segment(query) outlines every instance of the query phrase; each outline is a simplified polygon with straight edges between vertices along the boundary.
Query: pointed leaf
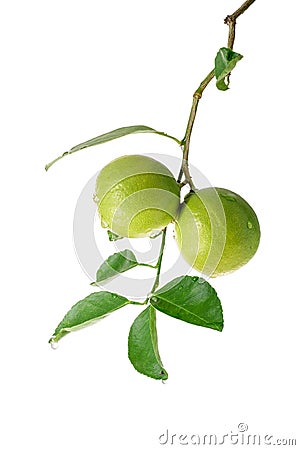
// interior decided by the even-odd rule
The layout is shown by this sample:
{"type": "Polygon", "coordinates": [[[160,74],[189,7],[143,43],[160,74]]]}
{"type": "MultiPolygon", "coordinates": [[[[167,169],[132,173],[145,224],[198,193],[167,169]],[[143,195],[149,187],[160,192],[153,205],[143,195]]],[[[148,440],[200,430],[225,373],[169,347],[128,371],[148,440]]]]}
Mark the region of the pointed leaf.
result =
{"type": "Polygon", "coordinates": [[[235,52],[228,48],[222,47],[218,52],[215,59],[215,67],[216,85],[219,90],[227,90],[229,87],[229,81],[228,77],[230,73],[234,68],[239,60],[240,60],[244,57],[240,54],[235,52]],[[227,83],[224,81],[227,77],[227,83]]]}
{"type": "Polygon", "coordinates": [[[139,265],[133,252],[127,249],[120,252],[116,253],[112,255],[106,260],[103,263],[99,268],[96,275],[96,281],[90,285],[96,285],[101,282],[107,279],[111,278],[115,276],[139,265]]]}
{"type": "Polygon", "coordinates": [[[215,291],[210,284],[203,279],[195,276],[182,276],[173,280],[162,288],[155,292],[150,301],[153,306],[158,310],[173,317],[189,323],[222,331],[223,327],[223,320],[222,307],[219,299],[215,291]]]}
{"type": "Polygon", "coordinates": [[[56,162],[66,156],[74,153],[83,149],[93,146],[105,143],[112,140],[132,134],[139,133],[153,133],[167,137],[175,141],[180,145],[180,140],[163,132],[160,132],[154,129],[147,126],[141,125],[135,125],[133,126],[123,127],[109,132],[101,135],[79,144],[70,149],[69,151],[65,152],[60,156],[45,166],[46,171],[56,162]]]}
{"type": "Polygon", "coordinates": [[[67,313],[56,329],[49,342],[51,343],[58,342],[62,337],[71,332],[92,324],[112,312],[126,305],[131,303],[129,300],[119,295],[110,292],[102,291],[100,292],[93,293],[76,303],[67,313]]]}
{"type": "Polygon", "coordinates": [[[129,333],[128,344],[128,355],[131,362],[137,371],[151,378],[165,380],[168,378],[168,374],[162,365],[158,349],[156,323],[156,313],[154,308],[150,305],[134,320],[129,333]]]}

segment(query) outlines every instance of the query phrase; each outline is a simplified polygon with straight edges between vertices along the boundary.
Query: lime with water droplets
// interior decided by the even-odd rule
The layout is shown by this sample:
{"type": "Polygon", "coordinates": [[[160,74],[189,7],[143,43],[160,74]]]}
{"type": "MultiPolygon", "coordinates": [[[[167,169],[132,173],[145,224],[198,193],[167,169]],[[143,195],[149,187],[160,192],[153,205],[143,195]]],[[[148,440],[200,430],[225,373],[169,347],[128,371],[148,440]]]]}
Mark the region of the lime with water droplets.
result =
{"type": "Polygon", "coordinates": [[[188,263],[197,270],[205,275],[213,277],[231,272],[246,264],[254,255],[258,247],[260,239],[260,227],[256,214],[250,205],[238,194],[223,188],[205,188],[187,195],[181,209],[179,217],[176,223],[175,232],[176,239],[183,256],[188,263]]]}
{"type": "Polygon", "coordinates": [[[158,233],[175,219],[179,205],[180,188],[173,175],[167,167],[155,159],[142,155],[129,155],[115,159],[102,169],[97,177],[95,197],[102,226],[108,228],[119,236],[134,238],[152,236],[158,233]]]}

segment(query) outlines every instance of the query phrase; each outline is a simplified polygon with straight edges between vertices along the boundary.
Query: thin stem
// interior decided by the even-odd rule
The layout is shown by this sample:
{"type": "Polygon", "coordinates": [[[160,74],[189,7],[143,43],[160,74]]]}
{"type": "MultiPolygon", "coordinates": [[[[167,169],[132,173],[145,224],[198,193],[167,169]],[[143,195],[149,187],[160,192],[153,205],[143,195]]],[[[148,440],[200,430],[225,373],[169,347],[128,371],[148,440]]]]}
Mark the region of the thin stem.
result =
{"type": "Polygon", "coordinates": [[[241,7],[236,10],[233,14],[229,15],[225,18],[224,23],[228,25],[229,27],[228,44],[228,48],[232,49],[234,44],[235,38],[236,21],[238,17],[242,14],[253,4],[255,0],[246,0],[241,6],[241,7]]]}
{"type": "MultiPolygon", "coordinates": [[[[214,70],[212,70],[201,83],[197,90],[194,92],[192,105],[184,138],[181,143],[183,151],[181,167],[178,176],[178,182],[180,183],[184,174],[185,178],[185,181],[189,184],[192,191],[196,190],[191,175],[189,171],[189,164],[188,162],[191,136],[197,112],[198,105],[199,101],[202,97],[203,92],[214,77],[214,70]]],[[[242,14],[253,4],[255,0],[247,0],[232,14],[227,16],[223,22],[229,26],[228,41],[228,48],[232,49],[234,43],[235,37],[236,19],[242,14]]]]}
{"type": "Polygon", "coordinates": [[[157,265],[153,266],[155,265],[151,265],[146,263],[138,263],[138,266],[146,267],[154,269],[157,269],[157,265]]]}
{"type": "Polygon", "coordinates": [[[161,269],[162,260],[164,251],[166,236],[167,227],[163,229],[162,233],[162,237],[159,255],[157,262],[157,271],[154,283],[151,290],[150,295],[154,293],[157,288],[159,284],[161,269]]]}
{"type": "Polygon", "coordinates": [[[195,91],[194,96],[196,96],[200,99],[202,96],[203,92],[210,82],[214,77],[214,70],[215,69],[211,70],[207,76],[201,83],[197,90],[195,91]]]}
{"type": "Polygon", "coordinates": [[[179,187],[181,188],[185,186],[187,184],[188,184],[187,180],[183,180],[185,181],[179,182],[179,187]]]}
{"type": "MultiPolygon", "coordinates": [[[[179,184],[180,186],[182,178],[183,174],[182,163],[181,165],[177,179],[177,181],[179,184]]],[[[183,182],[186,184],[187,184],[187,182],[183,182]]]]}
{"type": "Polygon", "coordinates": [[[191,135],[197,112],[198,104],[203,92],[209,83],[214,77],[214,70],[212,70],[202,82],[198,88],[195,92],[193,96],[193,100],[185,135],[182,142],[183,150],[182,165],[178,177],[178,182],[180,182],[184,173],[186,182],[190,185],[191,190],[196,190],[190,174],[189,169],[188,161],[191,135]]]}
{"type": "Polygon", "coordinates": [[[149,267],[156,268],[157,270],[156,276],[151,290],[144,302],[140,302],[130,301],[130,304],[137,305],[146,305],[149,301],[152,295],[155,291],[157,288],[159,284],[161,269],[162,261],[164,250],[166,238],[166,235],[167,227],[163,229],[161,233],[162,237],[160,249],[158,258],[156,266],[152,266],[145,264],[138,264],[141,265],[145,265],[149,267]]]}
{"type": "Polygon", "coordinates": [[[146,304],[148,301],[148,299],[143,302],[129,301],[129,304],[142,306],[146,304]]]}

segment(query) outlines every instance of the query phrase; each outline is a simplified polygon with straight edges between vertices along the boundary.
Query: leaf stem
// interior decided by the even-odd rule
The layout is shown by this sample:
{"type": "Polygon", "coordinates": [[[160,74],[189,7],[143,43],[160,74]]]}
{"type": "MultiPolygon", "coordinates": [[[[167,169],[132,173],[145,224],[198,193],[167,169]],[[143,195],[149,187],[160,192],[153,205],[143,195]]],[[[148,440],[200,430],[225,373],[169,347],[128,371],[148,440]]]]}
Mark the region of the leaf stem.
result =
{"type": "Polygon", "coordinates": [[[130,301],[130,304],[139,305],[144,305],[148,304],[149,301],[152,296],[152,295],[156,290],[159,285],[160,276],[161,270],[162,260],[165,246],[166,236],[167,227],[166,227],[162,230],[161,234],[162,238],[160,248],[159,254],[157,262],[155,266],[153,266],[146,264],[140,264],[138,265],[146,266],[157,269],[156,275],[152,288],[150,292],[147,296],[144,302],[138,302],[130,301]]]}
{"type": "MultiPolygon", "coordinates": [[[[204,91],[215,75],[213,70],[211,70],[204,80],[201,83],[193,95],[193,99],[189,117],[186,130],[185,135],[181,143],[182,150],[183,150],[181,167],[178,176],[178,183],[181,183],[183,175],[185,176],[185,180],[190,187],[193,192],[195,190],[195,186],[192,179],[189,169],[189,161],[188,163],[191,136],[197,112],[198,105],[204,91]]],[[[255,0],[247,0],[232,14],[227,16],[223,22],[229,26],[228,41],[228,48],[232,49],[234,43],[235,37],[236,19],[242,14],[253,4],[255,0]]]]}
{"type": "Polygon", "coordinates": [[[153,266],[155,265],[151,265],[146,263],[138,263],[138,266],[146,267],[154,269],[157,269],[157,265],[153,266]]]}
{"type": "Polygon", "coordinates": [[[148,299],[143,302],[141,302],[131,301],[130,299],[129,304],[133,305],[137,305],[142,306],[146,304],[147,304],[148,300],[148,299]]]}
{"type": "Polygon", "coordinates": [[[162,230],[162,237],[159,255],[156,266],[157,267],[157,271],[154,283],[151,290],[149,295],[148,296],[146,301],[148,302],[150,296],[154,293],[157,288],[159,284],[160,275],[161,271],[161,267],[164,250],[166,238],[166,235],[167,227],[162,230]]]}

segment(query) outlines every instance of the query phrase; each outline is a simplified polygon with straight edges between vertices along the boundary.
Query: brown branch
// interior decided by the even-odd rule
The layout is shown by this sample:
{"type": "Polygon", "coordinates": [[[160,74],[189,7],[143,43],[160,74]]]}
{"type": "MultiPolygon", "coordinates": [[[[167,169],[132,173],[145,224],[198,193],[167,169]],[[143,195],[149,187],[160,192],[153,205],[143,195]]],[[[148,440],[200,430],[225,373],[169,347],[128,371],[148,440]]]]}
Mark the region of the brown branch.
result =
{"type": "Polygon", "coordinates": [[[228,44],[228,48],[232,49],[234,44],[235,37],[236,21],[238,17],[242,14],[253,4],[255,0],[246,0],[241,6],[241,7],[236,10],[233,14],[229,15],[225,18],[224,23],[229,26],[228,44]]]}
{"type": "MultiPolygon", "coordinates": [[[[183,151],[181,168],[178,177],[178,182],[180,183],[184,174],[185,180],[193,191],[195,190],[195,186],[192,180],[189,170],[189,165],[188,161],[191,136],[197,112],[198,105],[199,101],[202,97],[203,92],[214,77],[214,71],[213,69],[201,83],[197,90],[194,92],[192,105],[190,113],[184,138],[181,142],[182,149],[183,151]]],[[[232,14],[227,16],[223,22],[229,26],[228,41],[228,48],[232,49],[234,43],[235,37],[236,21],[238,17],[242,14],[253,4],[255,0],[247,0],[232,14]]]]}

